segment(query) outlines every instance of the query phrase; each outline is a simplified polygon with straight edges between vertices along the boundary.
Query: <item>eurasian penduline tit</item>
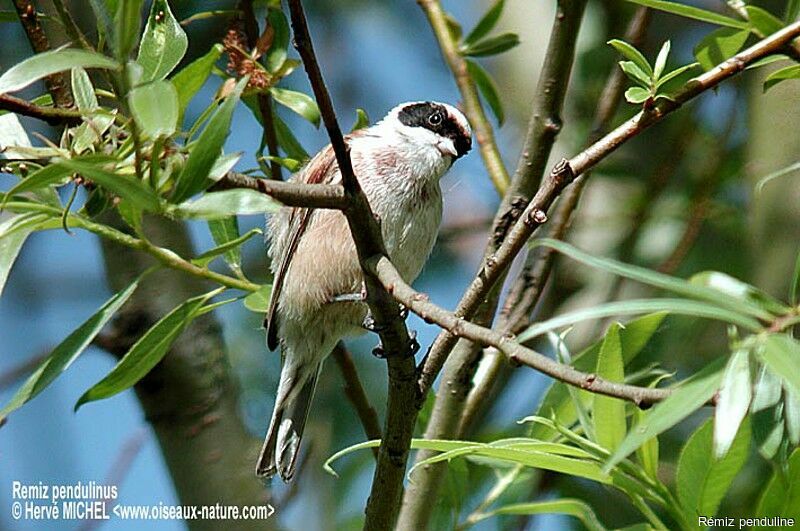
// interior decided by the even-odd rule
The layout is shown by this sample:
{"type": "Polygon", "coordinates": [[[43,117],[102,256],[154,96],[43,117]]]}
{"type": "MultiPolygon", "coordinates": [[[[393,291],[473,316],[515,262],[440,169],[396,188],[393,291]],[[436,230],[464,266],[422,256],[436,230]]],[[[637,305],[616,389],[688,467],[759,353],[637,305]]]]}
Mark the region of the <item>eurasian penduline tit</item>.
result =
{"type": "MultiPolygon", "coordinates": [[[[259,476],[272,476],[277,472],[287,482],[293,476],[301,438],[322,364],[341,338],[363,332],[362,324],[368,310],[364,302],[343,302],[341,296],[361,292],[363,279],[355,247],[346,218],[340,211],[283,207],[269,219],[267,228],[274,276],[271,300],[266,319],[267,345],[274,350],[280,343],[283,363],[274,409],[256,471],[259,476]]],[[[439,181],[457,159],[471,149],[471,131],[465,116],[453,106],[429,101],[400,104],[391,110],[384,119],[372,126],[346,135],[354,172],[374,212],[380,219],[382,236],[390,258],[404,280],[410,283],[418,276],[434,245],[442,215],[442,197],[439,181]]],[[[329,145],[316,154],[306,166],[290,179],[295,182],[336,184],[342,181],[333,149],[329,145]]]]}

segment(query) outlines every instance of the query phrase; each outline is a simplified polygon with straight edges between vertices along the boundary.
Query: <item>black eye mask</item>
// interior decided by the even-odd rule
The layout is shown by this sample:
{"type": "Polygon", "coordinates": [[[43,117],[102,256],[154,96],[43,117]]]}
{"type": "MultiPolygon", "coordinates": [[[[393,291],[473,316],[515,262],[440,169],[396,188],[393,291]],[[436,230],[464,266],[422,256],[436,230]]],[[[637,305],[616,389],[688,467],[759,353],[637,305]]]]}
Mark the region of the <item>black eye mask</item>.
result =
{"type": "Polygon", "coordinates": [[[398,118],[402,124],[411,127],[423,127],[441,136],[452,140],[456,149],[459,158],[467,153],[471,148],[471,139],[455,119],[448,113],[447,108],[442,105],[432,102],[424,102],[409,105],[401,109],[398,114],[398,118]]]}

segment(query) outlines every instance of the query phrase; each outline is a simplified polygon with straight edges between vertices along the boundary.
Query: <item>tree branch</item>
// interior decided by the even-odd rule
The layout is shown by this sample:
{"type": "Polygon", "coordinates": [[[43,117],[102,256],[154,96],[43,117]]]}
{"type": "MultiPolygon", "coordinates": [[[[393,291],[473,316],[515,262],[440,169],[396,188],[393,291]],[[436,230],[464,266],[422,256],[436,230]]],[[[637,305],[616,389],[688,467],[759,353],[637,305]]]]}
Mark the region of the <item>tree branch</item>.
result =
{"type": "MultiPolygon", "coordinates": [[[[555,166],[533,199],[527,206],[496,253],[486,259],[480,272],[467,290],[455,313],[459,317],[469,319],[495,284],[502,276],[534,231],[547,220],[546,212],[564,188],[576,178],[591,169],[621,146],[692,99],[745,69],[747,65],[781,49],[800,34],[800,22],[795,22],[720,64],[713,69],[687,82],[682,89],[672,95],[673,100],[661,99],[650,108],[645,108],[601,139],[570,159],[564,159],[555,166]]],[[[420,380],[421,389],[426,392],[446,360],[446,349],[440,349],[435,357],[431,354],[426,361],[420,380]]],[[[456,338],[446,339],[454,342],[456,338]]]]}
{"type": "MultiPolygon", "coordinates": [[[[367,440],[380,440],[382,436],[379,420],[375,408],[371,405],[362,385],[354,362],[351,355],[340,342],[334,347],[333,356],[341,372],[345,384],[344,389],[345,394],[355,410],[362,424],[367,440]]],[[[378,452],[378,447],[372,447],[373,453],[377,458],[378,452]]]]}
{"type": "MultiPolygon", "coordinates": [[[[553,143],[561,127],[560,115],[573,62],[575,45],[586,0],[559,0],[545,62],[536,91],[527,134],[523,144],[523,149],[510,187],[502,202],[494,221],[492,235],[484,254],[484,264],[456,308],[455,313],[466,318],[471,318],[489,294],[493,286],[505,277],[506,267],[497,267],[500,260],[508,260],[508,265],[516,253],[503,259],[499,254],[502,248],[501,243],[507,244],[516,237],[508,232],[520,218],[521,213],[539,182],[548,160],[553,143]]],[[[435,340],[424,363],[419,380],[420,394],[424,397],[456,343],[456,338],[443,331],[435,340]]],[[[528,223],[541,224],[546,218],[543,213],[530,216],[528,223]]],[[[520,249],[524,242],[518,241],[520,249]]]]}
{"type": "Polygon", "coordinates": [[[15,97],[8,94],[2,93],[0,96],[0,110],[6,110],[14,113],[39,119],[44,121],[51,125],[58,125],[62,124],[71,125],[76,125],[81,123],[81,113],[76,110],[54,107],[39,106],[20,98],[15,97]]]}
{"type": "MultiPolygon", "coordinates": [[[[50,42],[41,25],[33,2],[29,0],[13,0],[15,7],[24,30],[35,53],[42,53],[51,50],[50,42]]],[[[72,107],[74,103],[72,95],[63,73],[56,73],[45,78],[45,84],[48,92],[53,96],[53,100],[56,106],[64,108],[72,107]]]]}
{"type": "MultiPolygon", "coordinates": [[[[274,122],[272,108],[272,98],[269,92],[263,91],[258,93],[257,97],[259,108],[262,118],[263,140],[266,143],[269,155],[273,157],[279,157],[277,137],[274,122]]],[[[251,50],[255,48],[259,37],[259,29],[253,6],[253,0],[242,0],[239,7],[243,18],[244,26],[249,46],[251,50]]],[[[275,180],[282,180],[282,170],[280,164],[275,160],[270,160],[270,177],[275,180]]]]}
{"type": "Polygon", "coordinates": [[[428,19],[446,62],[453,74],[456,83],[463,99],[464,111],[474,131],[485,166],[494,185],[500,195],[504,195],[509,184],[509,176],[501,157],[494,136],[494,132],[481,104],[477,89],[468,71],[466,61],[458,50],[457,44],[452,37],[448,26],[447,17],[438,0],[417,0],[428,19]]]}
{"type": "MultiPolygon", "coordinates": [[[[502,203],[507,205],[534,188],[546,166],[554,141],[561,129],[561,114],[574,59],[575,45],[586,4],[586,0],[559,0],[544,63],[535,93],[529,128],[513,183],[502,203]]],[[[442,382],[425,433],[425,439],[448,439],[456,437],[463,411],[482,352],[481,345],[463,339],[459,341],[445,330],[439,334],[429,352],[428,360],[440,358],[449,353],[449,358],[444,366],[442,382]]],[[[437,495],[446,466],[442,463],[425,467],[419,470],[405,495],[398,527],[405,529],[425,528],[433,509],[430,499],[437,495]]],[[[469,317],[478,325],[491,326],[498,302],[505,271],[498,271],[498,277],[475,304],[475,309],[469,317]]],[[[495,218],[494,227],[484,255],[490,259],[497,245],[504,235],[508,220],[501,212],[506,212],[502,205],[495,218]]],[[[419,451],[414,459],[418,463],[432,456],[433,452],[419,451]]],[[[422,377],[426,376],[424,364],[422,377]]]]}
{"type": "Polygon", "coordinates": [[[409,335],[398,305],[392,296],[364,265],[370,258],[386,256],[380,228],[354,174],[349,154],[316,58],[302,5],[300,0],[288,0],[295,45],[302,59],[334,151],[349,204],[344,211],[354,240],[364,275],[368,306],[376,324],[387,359],[389,384],[385,434],[381,444],[370,496],[367,504],[365,529],[390,529],[394,523],[402,494],[405,471],[416,412],[409,404],[415,403],[416,394],[414,353],[409,335]]]}
{"type": "MultiPolygon", "coordinates": [[[[510,288],[499,317],[498,328],[502,334],[515,333],[529,322],[529,316],[539,301],[552,268],[554,253],[551,248],[540,247],[528,255],[522,269],[510,288]]],[[[493,400],[487,399],[503,387],[495,382],[506,370],[505,358],[494,349],[488,349],[484,352],[477,372],[480,376],[475,378],[464,407],[457,437],[463,437],[477,416],[493,400]]],[[[599,99],[588,144],[600,139],[608,130],[619,106],[625,87],[627,77],[615,64],[607,79],[599,99]]],[[[565,194],[559,201],[549,224],[548,238],[564,239],[588,177],[583,175],[565,194]]],[[[638,47],[643,39],[651,17],[651,10],[641,7],[633,14],[625,33],[625,41],[638,47]]]]}
{"type": "Polygon", "coordinates": [[[459,317],[429,301],[428,296],[415,290],[406,284],[390,261],[384,257],[370,260],[368,265],[372,271],[400,302],[427,322],[435,324],[457,336],[465,338],[488,347],[493,347],[507,356],[510,361],[525,365],[565,383],[595,393],[630,401],[639,406],[647,406],[666,399],[671,393],[671,389],[642,387],[608,381],[592,374],[579,371],[570,366],[558,362],[515,342],[511,337],[478,325],[459,317]]]}
{"type": "Polygon", "coordinates": [[[348,209],[349,201],[342,186],[327,184],[310,184],[279,181],[254,177],[236,172],[229,172],[212,186],[211,191],[216,191],[240,188],[245,188],[260,192],[268,195],[286,206],[297,207],[320,208],[343,210],[348,209]]]}

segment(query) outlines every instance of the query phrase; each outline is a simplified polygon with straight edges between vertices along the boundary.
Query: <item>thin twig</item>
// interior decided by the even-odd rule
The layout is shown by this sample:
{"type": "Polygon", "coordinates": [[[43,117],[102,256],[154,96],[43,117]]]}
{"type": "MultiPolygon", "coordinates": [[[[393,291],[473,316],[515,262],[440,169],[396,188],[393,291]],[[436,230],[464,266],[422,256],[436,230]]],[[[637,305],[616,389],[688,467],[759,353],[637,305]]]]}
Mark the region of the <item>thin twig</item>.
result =
{"type": "MultiPolygon", "coordinates": [[[[355,410],[362,424],[365,434],[369,440],[380,440],[382,436],[379,420],[376,410],[370,403],[362,384],[352,357],[340,341],[336,346],[332,354],[341,372],[345,383],[344,390],[345,394],[355,410]]],[[[377,457],[378,453],[378,447],[372,447],[373,454],[377,457]]]]}
{"type": "Polygon", "coordinates": [[[6,110],[14,113],[39,119],[44,121],[51,125],[58,125],[62,124],[73,125],[81,124],[81,113],[76,110],[36,105],[25,100],[4,93],[0,95],[0,110],[6,110]]]}
{"type": "MultiPolygon", "coordinates": [[[[277,137],[274,123],[272,107],[272,98],[269,92],[264,91],[257,93],[257,100],[262,119],[263,138],[267,146],[268,152],[271,157],[279,157],[277,137]]],[[[243,18],[245,32],[250,50],[255,49],[259,36],[259,29],[253,6],[253,0],[242,0],[239,7],[243,18]]],[[[282,180],[282,170],[280,164],[273,158],[270,162],[270,177],[275,180],[282,180]]]]}
{"type": "Polygon", "coordinates": [[[299,207],[322,208],[345,210],[349,206],[349,201],[345,194],[343,187],[339,185],[323,184],[309,184],[279,181],[254,177],[236,172],[230,172],[212,186],[211,191],[216,191],[240,188],[245,188],[257,191],[270,196],[286,206],[299,207]]]}
{"type": "Polygon", "coordinates": [[[344,212],[346,216],[364,274],[368,306],[376,324],[387,359],[389,384],[385,435],[380,446],[378,460],[366,512],[365,529],[390,529],[394,523],[402,494],[405,470],[417,409],[408,406],[416,401],[416,371],[411,340],[398,305],[392,296],[365,266],[370,258],[387,256],[380,229],[367,200],[354,174],[350,157],[316,58],[301,1],[290,0],[289,5],[295,45],[302,59],[335,154],[349,206],[344,212]]]}
{"type": "Polygon", "coordinates": [[[463,99],[463,109],[473,129],[484,164],[495,187],[500,195],[504,195],[509,184],[509,174],[503,162],[494,137],[494,132],[481,104],[476,86],[469,73],[466,61],[459,51],[457,44],[452,37],[447,20],[447,16],[438,0],[417,0],[428,19],[443,55],[453,74],[456,83],[463,99]]]}
{"type": "Polygon", "coordinates": [[[429,301],[428,296],[416,291],[405,283],[391,262],[384,257],[371,260],[368,264],[371,269],[400,302],[427,322],[433,323],[449,331],[455,335],[483,345],[493,347],[507,356],[510,361],[528,366],[567,384],[595,393],[626,400],[643,407],[662,401],[672,393],[671,389],[642,387],[608,381],[596,375],[577,370],[570,366],[556,361],[521,345],[509,337],[461,318],[429,301]]]}

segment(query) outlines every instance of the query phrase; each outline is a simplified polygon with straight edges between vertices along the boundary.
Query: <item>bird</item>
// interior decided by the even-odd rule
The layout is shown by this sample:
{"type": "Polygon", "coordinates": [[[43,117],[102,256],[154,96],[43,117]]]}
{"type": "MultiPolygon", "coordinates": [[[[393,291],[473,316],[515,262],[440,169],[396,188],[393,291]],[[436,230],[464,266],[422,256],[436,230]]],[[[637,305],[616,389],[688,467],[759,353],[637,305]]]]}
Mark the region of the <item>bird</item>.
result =
{"type": "MultiPolygon", "coordinates": [[[[282,207],[268,218],[266,230],[273,277],[273,287],[265,321],[267,345],[271,351],[281,346],[282,367],[274,408],[256,468],[256,475],[269,478],[277,474],[287,483],[293,478],[301,440],[319,375],[325,359],[343,337],[364,333],[364,321],[369,311],[364,300],[363,277],[355,245],[345,216],[338,210],[282,207]]],[[[443,204],[440,180],[453,163],[471,150],[471,128],[464,114],[452,105],[431,101],[417,101],[398,104],[380,122],[345,135],[355,175],[374,213],[380,221],[381,233],[388,256],[405,282],[411,283],[419,275],[433,248],[441,221],[443,204]]],[[[333,149],[328,144],[289,180],[300,183],[342,184],[341,176],[333,149]]]]}

